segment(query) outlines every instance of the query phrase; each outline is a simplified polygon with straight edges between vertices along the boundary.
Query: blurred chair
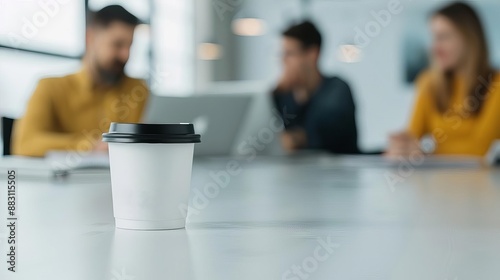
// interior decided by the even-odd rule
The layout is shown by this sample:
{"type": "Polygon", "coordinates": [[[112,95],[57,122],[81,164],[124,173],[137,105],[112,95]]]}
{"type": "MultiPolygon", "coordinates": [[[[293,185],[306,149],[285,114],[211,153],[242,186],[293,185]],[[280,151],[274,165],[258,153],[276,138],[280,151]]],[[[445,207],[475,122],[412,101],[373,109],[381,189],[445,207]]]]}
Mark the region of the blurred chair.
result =
{"type": "Polygon", "coordinates": [[[3,155],[6,156],[11,154],[11,137],[13,126],[15,119],[8,118],[6,117],[2,117],[1,120],[1,131],[3,143],[3,155]]]}

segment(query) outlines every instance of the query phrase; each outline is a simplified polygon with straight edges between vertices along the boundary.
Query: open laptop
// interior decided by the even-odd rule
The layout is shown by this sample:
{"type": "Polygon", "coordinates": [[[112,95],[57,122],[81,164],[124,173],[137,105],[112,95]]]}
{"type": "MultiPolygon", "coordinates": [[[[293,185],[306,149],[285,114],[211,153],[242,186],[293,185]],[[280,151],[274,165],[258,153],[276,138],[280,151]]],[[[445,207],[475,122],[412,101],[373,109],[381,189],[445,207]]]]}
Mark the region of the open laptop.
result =
{"type": "Polygon", "coordinates": [[[195,151],[195,156],[222,156],[231,154],[235,140],[240,130],[252,99],[251,94],[239,94],[235,95],[223,94],[208,94],[183,97],[171,97],[152,95],[149,99],[144,121],[147,123],[193,123],[196,133],[201,135],[201,144],[196,144],[195,151]]]}

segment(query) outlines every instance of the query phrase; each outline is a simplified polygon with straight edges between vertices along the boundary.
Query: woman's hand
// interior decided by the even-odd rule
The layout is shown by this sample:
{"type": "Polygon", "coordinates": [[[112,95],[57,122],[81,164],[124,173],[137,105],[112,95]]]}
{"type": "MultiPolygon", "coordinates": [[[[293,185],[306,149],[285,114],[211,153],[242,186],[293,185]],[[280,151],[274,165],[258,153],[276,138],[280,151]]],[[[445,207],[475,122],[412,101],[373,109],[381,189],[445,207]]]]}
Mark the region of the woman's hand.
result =
{"type": "Polygon", "coordinates": [[[404,158],[413,157],[418,155],[423,156],[424,154],[420,146],[419,141],[407,132],[401,132],[389,135],[389,146],[387,150],[384,155],[385,156],[391,159],[398,159],[402,157],[404,158]]]}

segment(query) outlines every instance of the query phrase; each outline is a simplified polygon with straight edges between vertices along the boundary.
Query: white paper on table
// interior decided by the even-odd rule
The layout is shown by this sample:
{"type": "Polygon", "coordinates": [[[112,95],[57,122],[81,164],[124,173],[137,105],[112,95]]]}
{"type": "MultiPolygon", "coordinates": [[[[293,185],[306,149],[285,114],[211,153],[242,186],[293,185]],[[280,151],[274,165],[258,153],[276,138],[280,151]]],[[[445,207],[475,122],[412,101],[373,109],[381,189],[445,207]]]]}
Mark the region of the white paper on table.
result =
{"type": "Polygon", "coordinates": [[[107,153],[99,152],[83,153],[73,152],[55,151],[51,151],[46,154],[45,158],[45,162],[51,166],[53,170],[68,170],[91,169],[109,169],[109,157],[107,153]]]}
{"type": "Polygon", "coordinates": [[[29,177],[44,177],[48,178],[56,176],[65,176],[71,174],[92,174],[109,173],[109,158],[107,153],[93,153],[81,154],[74,152],[53,151],[48,153],[45,158],[40,158],[20,156],[10,156],[0,157],[0,169],[1,171],[14,169],[29,177]]]}

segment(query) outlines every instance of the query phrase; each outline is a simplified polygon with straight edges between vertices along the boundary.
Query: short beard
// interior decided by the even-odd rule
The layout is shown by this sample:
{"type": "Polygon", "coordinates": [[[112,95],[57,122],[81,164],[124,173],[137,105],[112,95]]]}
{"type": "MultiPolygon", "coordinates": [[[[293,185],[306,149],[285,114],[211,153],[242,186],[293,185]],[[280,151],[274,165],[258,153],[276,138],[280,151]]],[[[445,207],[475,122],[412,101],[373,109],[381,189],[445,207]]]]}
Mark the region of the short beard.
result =
{"type": "Polygon", "coordinates": [[[115,85],[120,82],[125,75],[124,71],[124,67],[119,71],[118,72],[106,69],[102,67],[98,64],[96,64],[96,75],[97,73],[99,79],[102,83],[111,85],[115,85]]]}

